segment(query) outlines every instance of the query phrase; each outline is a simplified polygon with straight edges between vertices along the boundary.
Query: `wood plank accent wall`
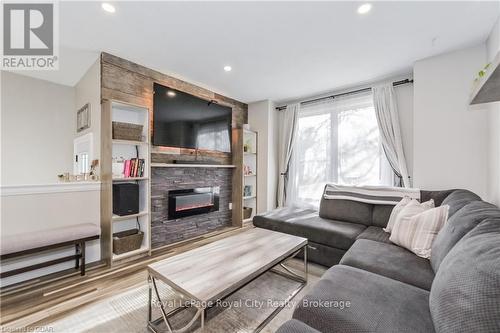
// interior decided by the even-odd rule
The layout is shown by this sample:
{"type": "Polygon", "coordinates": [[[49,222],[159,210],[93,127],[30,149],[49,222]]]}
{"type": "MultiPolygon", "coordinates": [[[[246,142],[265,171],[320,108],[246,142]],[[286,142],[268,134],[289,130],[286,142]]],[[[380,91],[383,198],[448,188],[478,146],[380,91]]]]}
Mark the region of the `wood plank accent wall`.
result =
{"type": "MultiPolygon", "coordinates": [[[[193,95],[208,101],[212,100],[218,103],[232,108],[232,128],[241,128],[248,118],[248,108],[247,104],[229,98],[195,85],[170,76],[107,53],[101,53],[101,84],[102,100],[116,100],[136,105],[141,105],[150,109],[151,129],[153,120],[153,83],[158,83],[193,95]]],[[[215,161],[224,164],[231,164],[232,160],[231,154],[197,150],[163,147],[152,147],[151,162],[170,163],[173,159],[215,161]]]]}
{"type": "MultiPolygon", "coordinates": [[[[242,153],[243,149],[242,134],[241,128],[248,118],[248,105],[238,101],[168,75],[159,72],[116,56],[102,52],[101,57],[101,100],[105,103],[110,100],[146,107],[150,110],[150,125],[152,130],[153,118],[153,84],[156,83],[176,89],[210,101],[214,101],[218,103],[232,108],[232,116],[233,138],[232,147],[233,153],[226,153],[164,147],[151,147],[151,163],[172,163],[174,159],[191,160],[200,160],[208,163],[227,164],[232,164],[236,166],[233,172],[233,187],[232,196],[233,209],[232,218],[233,225],[238,227],[242,225],[242,219],[243,157],[242,153]]],[[[111,185],[104,179],[104,191],[111,191],[111,185]]],[[[111,253],[104,253],[105,258],[109,257],[111,253]]],[[[104,147],[103,153],[107,152],[109,147],[104,147]]]]}

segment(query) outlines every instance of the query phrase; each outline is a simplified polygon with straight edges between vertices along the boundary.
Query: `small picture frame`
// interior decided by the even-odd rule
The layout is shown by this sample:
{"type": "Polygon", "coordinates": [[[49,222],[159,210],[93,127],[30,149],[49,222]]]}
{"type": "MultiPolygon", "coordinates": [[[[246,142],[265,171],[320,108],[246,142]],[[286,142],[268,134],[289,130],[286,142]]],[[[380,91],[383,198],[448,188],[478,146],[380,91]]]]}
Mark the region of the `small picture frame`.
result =
{"type": "Polygon", "coordinates": [[[90,103],[87,103],[81,108],[77,111],[77,132],[80,132],[86,129],[90,128],[91,122],[90,103]]]}

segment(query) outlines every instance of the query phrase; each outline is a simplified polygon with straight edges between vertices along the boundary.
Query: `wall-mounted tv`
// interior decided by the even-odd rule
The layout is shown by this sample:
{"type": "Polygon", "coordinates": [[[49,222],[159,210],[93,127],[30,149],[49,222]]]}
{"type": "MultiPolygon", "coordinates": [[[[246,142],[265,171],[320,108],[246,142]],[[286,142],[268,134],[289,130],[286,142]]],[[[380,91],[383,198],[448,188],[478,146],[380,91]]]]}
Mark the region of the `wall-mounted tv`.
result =
{"type": "Polygon", "coordinates": [[[197,149],[225,152],[231,152],[231,138],[232,108],[217,104],[174,89],[173,89],[154,83],[153,122],[153,145],[160,146],[197,149]]]}

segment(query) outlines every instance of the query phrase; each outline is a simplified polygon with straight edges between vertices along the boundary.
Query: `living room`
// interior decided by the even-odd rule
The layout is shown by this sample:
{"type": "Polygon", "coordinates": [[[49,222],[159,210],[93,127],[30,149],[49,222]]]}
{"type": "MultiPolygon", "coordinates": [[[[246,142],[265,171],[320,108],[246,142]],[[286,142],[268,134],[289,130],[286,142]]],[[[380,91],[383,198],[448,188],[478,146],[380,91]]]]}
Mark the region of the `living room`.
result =
{"type": "Polygon", "coordinates": [[[500,332],[500,28],[500,1],[404,2],[234,2],[48,1],[41,3],[2,2],[4,23],[1,80],[1,163],[0,322],[5,332],[311,332],[500,332]]]}

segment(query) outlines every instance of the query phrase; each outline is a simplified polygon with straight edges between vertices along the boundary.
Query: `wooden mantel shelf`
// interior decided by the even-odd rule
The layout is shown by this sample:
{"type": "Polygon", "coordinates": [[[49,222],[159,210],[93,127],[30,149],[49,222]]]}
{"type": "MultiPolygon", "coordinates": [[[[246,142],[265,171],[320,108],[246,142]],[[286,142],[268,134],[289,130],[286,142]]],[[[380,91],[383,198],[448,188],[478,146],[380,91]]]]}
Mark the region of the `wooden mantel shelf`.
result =
{"type": "Polygon", "coordinates": [[[234,168],[237,166],[233,165],[228,165],[208,164],[179,164],[171,163],[173,164],[167,163],[151,163],[151,167],[155,167],[176,168],[234,168]]]}

